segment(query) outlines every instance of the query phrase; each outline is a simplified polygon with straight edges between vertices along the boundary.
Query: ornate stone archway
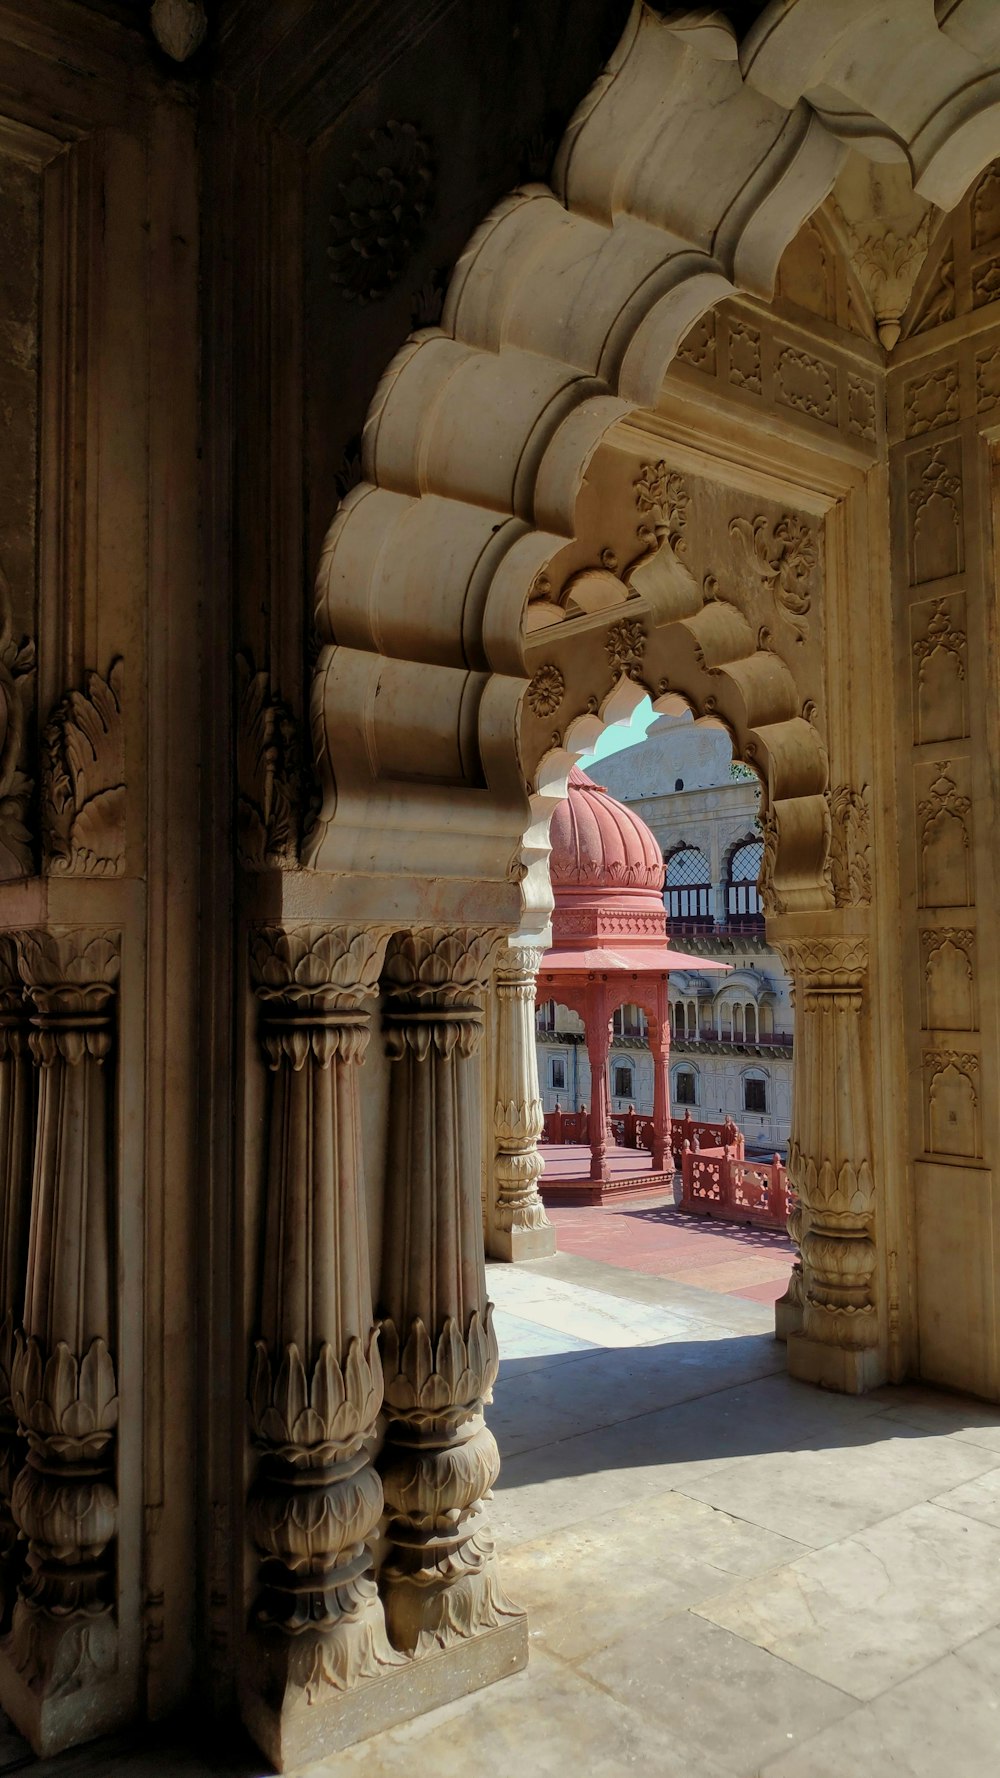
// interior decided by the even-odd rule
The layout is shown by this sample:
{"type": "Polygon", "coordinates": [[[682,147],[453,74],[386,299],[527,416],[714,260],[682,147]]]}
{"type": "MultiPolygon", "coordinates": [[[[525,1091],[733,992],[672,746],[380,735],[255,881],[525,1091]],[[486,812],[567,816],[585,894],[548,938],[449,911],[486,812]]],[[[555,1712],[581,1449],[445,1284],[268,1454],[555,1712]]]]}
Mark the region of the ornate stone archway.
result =
{"type": "MultiPolygon", "coordinates": [[[[918,207],[926,252],[928,205],[953,206],[990,155],[1000,99],[1000,29],[977,0],[945,6],[865,0],[839,8],[798,0],[769,8],[740,46],[714,15],[663,18],[639,4],[607,72],[573,120],[557,159],[553,184],[515,192],[474,235],[453,276],[441,326],[414,334],[383,376],[365,428],[364,478],[336,514],[321,558],[313,721],[322,793],[303,872],[276,886],[254,959],[273,1071],[271,1130],[289,1094],[304,1094],[318,1119],[332,1062],[344,1122],[356,1127],[366,1002],[382,991],[392,1069],[380,1316],[387,1330],[389,1436],[379,1464],[391,1515],[380,1607],[364,1574],[370,1637],[338,1599],[308,1650],[322,1662],[341,1647],[343,1690],[372,1683],[403,1696],[407,1661],[435,1653],[436,1698],[452,1694],[471,1639],[482,1639],[499,1673],[524,1658],[524,1625],[498,1582],[482,1506],[498,1461],[480,1415],[496,1365],[480,1261],[478,1117],[485,1089],[476,1054],[499,943],[538,948],[548,919],[547,820],[574,756],[643,693],[723,722],[764,783],[768,929],[794,976],[798,1009],[798,1082],[791,1156],[802,1258],[779,1313],[794,1373],[848,1391],[920,1368],[922,1331],[901,1155],[910,1143],[899,917],[900,745],[882,666],[893,658],[884,349],[901,323],[912,278],[872,272],[873,242],[845,187],[817,237],[850,258],[855,344],[801,314],[772,327],[767,305],[785,251],[859,149],[918,207]]],[[[284,1526],[279,1365],[306,1336],[262,1320],[258,1436],[266,1454],[255,1502],[259,1553],[269,1556],[284,1526]]],[[[927,541],[937,514],[955,510],[954,472],[932,444],[911,471],[913,585],[955,575],[957,560],[927,541]]],[[[283,1758],[287,1725],[302,1720],[303,1674],[285,1659],[279,1687],[251,1674],[246,1710],[259,1738],[283,1758]]],[[[929,1149],[970,1100],[942,1046],[930,1052],[929,1149]]],[[[310,1202],[342,1205],[360,1190],[347,1150],[296,1181],[310,1202]]],[[[927,833],[942,809],[967,832],[970,799],[943,767],[924,774],[927,833]]],[[[371,1304],[356,1290],[342,1348],[368,1339],[371,1304]]],[[[291,1159],[275,1140],[263,1198],[279,1202],[291,1159]]],[[[525,1103],[499,1106],[530,1135],[531,1081],[520,1076],[525,1103]]],[[[371,1388],[352,1434],[364,1444],[378,1404],[371,1388]]],[[[366,1463],[366,1537],[377,1519],[378,1487],[366,1463]]],[[[323,1552],[334,1576],[345,1549],[323,1552]]]]}

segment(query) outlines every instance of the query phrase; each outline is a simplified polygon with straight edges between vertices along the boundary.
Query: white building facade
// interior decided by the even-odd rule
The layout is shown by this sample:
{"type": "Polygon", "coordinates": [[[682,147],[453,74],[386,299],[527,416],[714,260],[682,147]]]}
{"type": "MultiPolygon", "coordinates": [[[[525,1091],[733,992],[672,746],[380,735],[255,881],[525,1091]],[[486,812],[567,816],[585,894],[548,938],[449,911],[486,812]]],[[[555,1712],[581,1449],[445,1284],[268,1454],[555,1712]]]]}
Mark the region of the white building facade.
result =
{"type": "MultiPolygon", "coordinates": [[[[794,1022],[790,984],[777,953],[768,948],[756,885],[762,852],[757,820],[759,787],[749,768],[733,764],[728,736],[717,727],[696,723],[689,717],[661,717],[654,722],[644,742],[587,767],[592,777],[623,803],[633,805],[655,835],[666,860],[665,896],[671,937],[685,952],[728,964],[729,973],[686,971],[671,975],[672,1060],[671,1065],[672,1113],[716,1121],[732,1115],[751,1150],[785,1151],[790,1130],[794,1022]]],[[[591,1082],[581,1019],[566,1008],[550,1003],[538,1008],[538,1063],[544,1110],[571,1110],[591,1103],[591,1082]]],[[[653,1072],[641,1009],[623,1004],[615,1015],[609,1084],[611,1111],[652,1111],[653,1072]]]]}

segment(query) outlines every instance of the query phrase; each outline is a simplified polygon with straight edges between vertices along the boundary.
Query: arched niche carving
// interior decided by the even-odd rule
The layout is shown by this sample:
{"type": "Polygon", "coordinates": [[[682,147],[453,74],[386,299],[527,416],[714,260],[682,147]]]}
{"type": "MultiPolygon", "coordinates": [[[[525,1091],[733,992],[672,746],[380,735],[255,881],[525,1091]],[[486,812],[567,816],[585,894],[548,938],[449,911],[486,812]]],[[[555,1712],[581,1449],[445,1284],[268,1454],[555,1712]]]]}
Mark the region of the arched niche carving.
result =
{"type": "MultiPolygon", "coordinates": [[[[917,194],[944,209],[954,205],[994,152],[1000,105],[1000,39],[972,0],[959,0],[940,24],[929,4],[915,18],[912,0],[772,0],[739,44],[723,17],[688,12],[667,20],[638,0],[610,64],[568,125],[550,186],[530,184],[509,195],[480,225],[454,269],[440,326],[420,330],[403,345],[379,382],[364,431],[363,478],[335,515],[320,562],[312,713],[321,796],[304,857],[363,900],[371,917],[459,913],[516,925],[539,836],[517,740],[518,707],[530,670],[522,611],[555,553],[576,535],[576,507],[590,460],[610,429],[633,408],[654,405],[670,362],[701,316],[736,291],[769,299],[783,250],[828,193],[849,146],[876,159],[907,162],[917,194]]],[[[814,894],[822,850],[820,749],[790,696],[785,714],[763,718],[762,679],[780,680],[780,665],[738,633],[738,615],[679,609],[690,595],[665,523],[648,560],[631,575],[670,636],[671,662],[649,678],[654,692],[673,669],[705,712],[716,696],[698,677],[718,667],[720,700],[767,783],[776,884],[790,909],[814,894]]],[[[599,560],[575,597],[576,611],[604,614],[625,585],[618,567],[599,560]]]]}

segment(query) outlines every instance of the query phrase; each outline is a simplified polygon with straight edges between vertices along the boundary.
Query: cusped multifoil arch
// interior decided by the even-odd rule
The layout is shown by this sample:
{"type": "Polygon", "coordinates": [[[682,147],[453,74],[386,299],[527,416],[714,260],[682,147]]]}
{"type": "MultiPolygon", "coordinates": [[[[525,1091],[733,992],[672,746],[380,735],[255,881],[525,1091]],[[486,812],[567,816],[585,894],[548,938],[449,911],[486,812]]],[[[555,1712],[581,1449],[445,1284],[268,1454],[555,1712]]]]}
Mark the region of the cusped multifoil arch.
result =
{"type": "MultiPolygon", "coordinates": [[[[501,202],[472,238],[452,277],[441,325],[413,335],[382,376],[363,432],[363,479],[336,514],[319,564],[317,622],[320,646],[311,702],[322,798],[306,861],[328,872],[366,871],[373,879],[433,874],[438,911],[446,911],[448,882],[494,884],[493,914],[515,922],[530,779],[517,752],[517,712],[527,677],[522,616],[534,579],[575,534],[576,501],[600,440],[629,411],[655,402],[676,347],[701,312],[736,290],[770,297],[782,250],[830,189],[848,147],[909,162],[917,189],[938,205],[952,206],[995,149],[1000,47],[995,11],[978,0],[934,7],[933,0],[773,0],[738,47],[731,27],[707,8],[663,18],[638,0],[614,57],[568,126],[550,186],[528,185],[501,202]]],[[[815,795],[816,749],[788,697],[784,715],[757,721],[777,665],[731,649],[727,683],[744,756],[765,762],[772,803],[815,795]]],[[[807,816],[787,810],[781,844],[807,816]]]]}

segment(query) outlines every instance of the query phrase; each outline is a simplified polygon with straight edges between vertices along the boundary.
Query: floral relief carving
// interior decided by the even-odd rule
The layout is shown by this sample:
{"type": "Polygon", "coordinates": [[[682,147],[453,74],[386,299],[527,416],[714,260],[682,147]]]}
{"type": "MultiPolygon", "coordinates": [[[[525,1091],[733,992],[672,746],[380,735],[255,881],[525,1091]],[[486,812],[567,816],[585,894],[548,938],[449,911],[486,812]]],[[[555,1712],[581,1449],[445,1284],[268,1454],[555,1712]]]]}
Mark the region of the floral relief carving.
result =
{"type": "Polygon", "coordinates": [[[904,385],[904,423],[906,436],[915,436],[955,420],[959,417],[959,378],[957,365],[941,365],[922,377],[911,380],[904,385]]]}
{"type": "Polygon", "coordinates": [[[294,1341],[282,1350],[276,1369],[266,1342],[256,1341],[249,1392],[251,1426],[254,1438],[275,1457],[297,1469],[322,1467],[354,1453],[370,1435],[382,1401],[382,1370],[378,1347],[378,1329],[370,1330],[365,1347],[357,1336],[349,1340],[342,1364],[338,1361],[330,1344],[323,1342],[311,1367],[307,1367],[294,1341]]]}
{"type": "Polygon", "coordinates": [[[876,437],[876,421],[875,388],[872,382],[853,373],[848,373],[847,427],[849,431],[867,440],[874,441],[876,437]]]}
{"type": "Polygon", "coordinates": [[[647,635],[644,625],[638,620],[622,620],[609,627],[605,643],[605,650],[613,670],[619,674],[632,678],[639,677],[642,658],[647,644],[647,635]]]}
{"type": "Polygon", "coordinates": [[[908,463],[909,502],[911,515],[911,584],[915,585],[961,572],[964,558],[962,499],[959,442],[953,440],[913,454],[908,463]]]}
{"type": "Polygon", "coordinates": [[[845,238],[851,262],[874,317],[880,342],[887,352],[892,352],[900,336],[902,316],[912,293],[916,279],[928,251],[932,213],[929,206],[911,230],[900,232],[875,219],[867,218],[856,225],[848,220],[840,206],[834,203],[834,211],[845,238]]]}
{"type": "Polygon", "coordinates": [[[968,906],[971,892],[969,819],[972,809],[971,799],[960,791],[950,772],[951,761],[945,760],[931,767],[935,774],[924,797],[917,801],[917,813],[920,824],[920,845],[922,880],[922,905],[927,906],[968,906]]]}
{"type": "MultiPolygon", "coordinates": [[[[954,622],[958,614],[964,623],[964,598],[961,594],[934,600],[922,635],[916,637],[912,644],[912,652],[916,665],[915,708],[916,738],[919,742],[948,740],[966,735],[968,726],[966,702],[966,663],[967,641],[964,629],[954,622]]],[[[915,619],[925,607],[914,607],[915,619]]]]}
{"type": "Polygon", "coordinates": [[[776,916],[784,911],[784,903],[775,887],[775,871],[777,862],[779,838],[777,820],[772,808],[768,806],[759,818],[762,842],[762,851],[758,885],[763,910],[766,916],[776,916]]]}
{"type": "Polygon", "coordinates": [[[340,205],[330,218],[332,239],[326,251],[332,264],[331,277],[347,300],[368,303],[380,298],[400,277],[412,251],[422,235],[432,202],[433,170],[429,145],[412,123],[391,121],[371,131],[353,155],[354,173],[339,185],[340,205]]]}
{"type": "Polygon", "coordinates": [[[643,464],[633,485],[636,507],[644,521],[638,532],[639,538],[648,550],[658,549],[665,540],[676,555],[684,554],[683,534],[686,528],[690,504],[690,495],[679,473],[669,469],[664,460],[643,464]]]}
{"type": "Polygon", "coordinates": [[[972,273],[972,299],[973,309],[991,304],[1000,298],[1000,255],[989,258],[972,273]]]}
{"type": "Polygon", "coordinates": [[[565,680],[559,668],[551,663],[544,663],[536,671],[529,683],[526,694],[526,702],[535,715],[543,719],[553,715],[561,704],[565,693],[565,680]]]}
{"type": "Polygon", "coordinates": [[[991,349],[977,353],[975,361],[975,376],[977,411],[982,412],[992,410],[1000,401],[1000,344],[991,349]]]}
{"type": "Polygon", "coordinates": [[[126,799],[122,705],[123,661],[115,659],[106,680],[94,670],[85,676],[85,690],[69,692],[52,711],[41,738],[41,807],[43,847],[48,870],[54,874],[106,877],[121,876],[125,863],[125,813],[126,799]]]}
{"type": "Polygon", "coordinates": [[[237,846],[240,863],[248,870],[297,868],[302,790],[297,724],[287,704],[273,693],[267,670],[254,671],[252,658],[241,653],[237,662],[241,688],[237,743],[238,812],[237,846]]]}
{"type": "Polygon", "coordinates": [[[714,375],[716,370],[716,318],[714,310],[710,310],[698,320],[685,336],[678,348],[677,355],[678,359],[709,375],[714,375]]]}
{"type": "Polygon", "coordinates": [[[1000,236],[1000,165],[995,160],[984,172],[975,189],[972,202],[972,244],[977,248],[984,246],[1000,236]]]}
{"type": "Polygon", "coordinates": [[[827,423],[837,424],[837,387],[836,368],[790,345],[779,349],[776,372],[776,401],[827,423]]]}
{"type": "Polygon", "coordinates": [[[761,394],[761,367],[760,332],[752,326],[730,317],[728,328],[729,352],[729,382],[754,394],[761,394]]]}
{"type": "Polygon", "coordinates": [[[869,906],[872,896],[870,853],[870,812],[868,787],[864,784],[859,791],[841,784],[827,793],[831,822],[829,874],[836,907],[869,906]]]}
{"type": "Polygon", "coordinates": [[[803,642],[809,632],[805,619],[811,608],[811,576],[817,560],[817,547],[815,535],[807,524],[793,515],[784,514],[770,531],[766,517],[759,515],[751,519],[736,516],[729,525],[730,535],[738,539],[743,548],[748,563],[759,583],[773,595],[778,610],[791,626],[798,642],[803,642]]]}
{"type": "Polygon", "coordinates": [[[27,705],[33,687],[35,670],[35,645],[25,636],[19,640],[14,636],[11,591],[4,571],[0,565],[0,881],[31,875],[33,871],[32,839],[27,820],[34,788],[31,779],[23,769],[27,705]]]}

